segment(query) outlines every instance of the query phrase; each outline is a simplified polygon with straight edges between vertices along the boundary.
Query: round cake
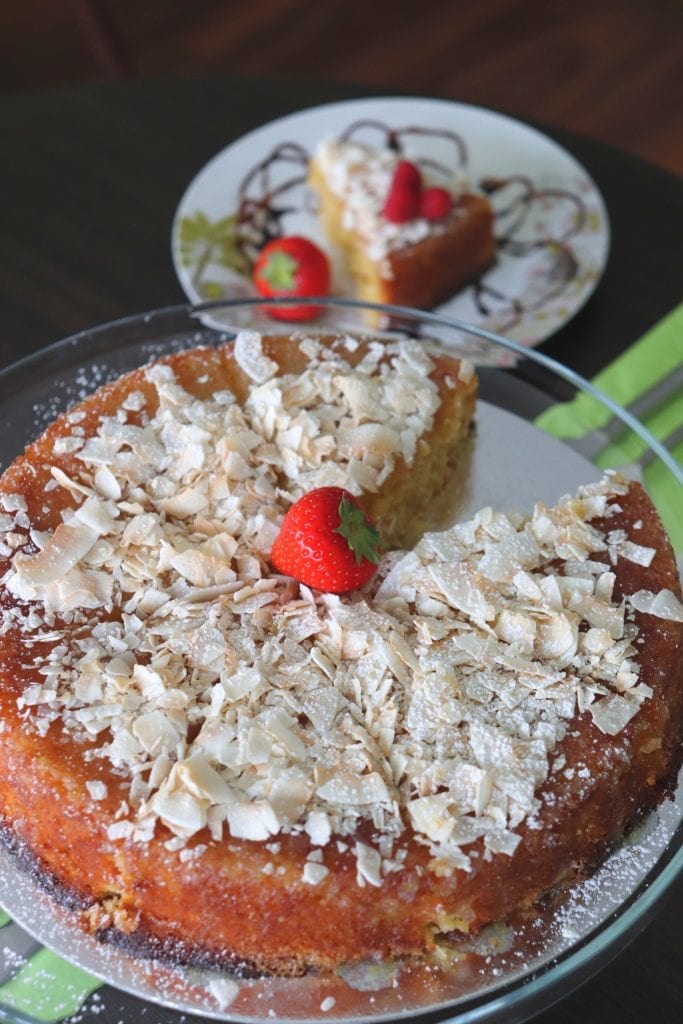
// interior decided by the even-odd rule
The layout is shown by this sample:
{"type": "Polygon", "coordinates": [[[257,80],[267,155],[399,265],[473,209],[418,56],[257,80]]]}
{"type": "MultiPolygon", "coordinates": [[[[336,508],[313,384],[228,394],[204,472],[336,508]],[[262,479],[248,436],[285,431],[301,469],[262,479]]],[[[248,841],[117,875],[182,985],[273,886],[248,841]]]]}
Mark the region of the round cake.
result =
{"type": "Polygon", "coordinates": [[[441,532],[423,532],[472,422],[477,384],[471,366],[421,343],[349,337],[263,337],[247,331],[220,349],[193,349],[123,376],[59,418],[5,473],[0,484],[0,674],[0,810],[4,840],[54,893],[79,911],[82,927],[156,955],[278,974],[334,969],[353,960],[427,957],[443,942],[509,916],[590,870],[633,823],[659,801],[678,764],[683,707],[680,584],[670,543],[643,488],[612,475],[528,516],[486,510],[441,532]],[[316,592],[273,570],[268,557],[286,512],[302,494],[325,485],[349,489],[379,527],[387,545],[376,576],[357,591],[341,596],[316,592]]]}

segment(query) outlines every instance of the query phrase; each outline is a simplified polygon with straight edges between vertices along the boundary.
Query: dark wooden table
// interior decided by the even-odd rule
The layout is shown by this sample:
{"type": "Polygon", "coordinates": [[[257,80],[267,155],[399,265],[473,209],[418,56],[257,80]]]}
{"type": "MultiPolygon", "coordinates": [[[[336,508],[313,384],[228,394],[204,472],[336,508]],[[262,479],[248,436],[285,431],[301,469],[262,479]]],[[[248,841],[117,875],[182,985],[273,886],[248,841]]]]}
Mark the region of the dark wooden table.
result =
{"type": "MultiPolygon", "coordinates": [[[[188,182],[210,157],[239,135],[276,117],[310,105],[364,95],[368,91],[296,79],[249,80],[222,77],[142,81],[0,98],[0,367],[83,328],[124,315],[185,301],[170,259],[170,224],[178,201],[188,182]]],[[[594,141],[540,125],[585,165],[604,195],[611,220],[612,245],[608,267],[598,290],[579,314],[541,348],[590,378],[683,299],[683,181],[661,170],[594,141]]],[[[540,1024],[671,1024],[683,1018],[683,888],[680,884],[646,930],[617,959],[575,993],[536,1018],[540,1024]]],[[[100,1012],[78,1017],[106,1024],[119,1020],[121,1001],[117,996],[100,1012]]],[[[155,1022],[175,1019],[174,1015],[155,1010],[145,1018],[155,1022]]],[[[138,1020],[140,1005],[128,1018],[138,1020]]]]}

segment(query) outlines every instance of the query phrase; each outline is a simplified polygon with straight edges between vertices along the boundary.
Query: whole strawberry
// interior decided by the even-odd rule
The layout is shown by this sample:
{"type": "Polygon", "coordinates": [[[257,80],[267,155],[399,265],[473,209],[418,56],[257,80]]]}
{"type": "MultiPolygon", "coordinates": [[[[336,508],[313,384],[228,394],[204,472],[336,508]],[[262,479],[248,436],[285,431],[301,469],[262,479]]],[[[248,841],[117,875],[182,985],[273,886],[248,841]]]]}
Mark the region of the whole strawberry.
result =
{"type": "MultiPolygon", "coordinates": [[[[267,297],[311,297],[328,295],[330,284],[330,267],[328,259],[324,252],[310,240],[301,236],[287,236],[272,240],[263,247],[254,268],[253,279],[257,292],[267,297]]],[[[265,308],[268,315],[280,320],[303,321],[315,318],[320,313],[320,307],[307,305],[285,305],[265,308]]]]}
{"type": "Polygon", "coordinates": [[[339,594],[355,589],[369,580],[376,570],[379,559],[378,550],[380,543],[378,531],[367,519],[353,495],[340,487],[321,487],[305,494],[288,510],[272,549],[271,562],[277,570],[319,590],[339,594]]]}
{"type": "Polygon", "coordinates": [[[447,189],[436,187],[432,187],[427,189],[423,190],[419,198],[419,215],[431,221],[439,221],[445,219],[449,214],[453,204],[452,194],[447,189]]]}
{"type": "Polygon", "coordinates": [[[382,211],[386,220],[396,224],[402,224],[415,218],[418,214],[420,193],[422,188],[422,178],[419,168],[408,160],[401,160],[396,165],[382,211]]]}

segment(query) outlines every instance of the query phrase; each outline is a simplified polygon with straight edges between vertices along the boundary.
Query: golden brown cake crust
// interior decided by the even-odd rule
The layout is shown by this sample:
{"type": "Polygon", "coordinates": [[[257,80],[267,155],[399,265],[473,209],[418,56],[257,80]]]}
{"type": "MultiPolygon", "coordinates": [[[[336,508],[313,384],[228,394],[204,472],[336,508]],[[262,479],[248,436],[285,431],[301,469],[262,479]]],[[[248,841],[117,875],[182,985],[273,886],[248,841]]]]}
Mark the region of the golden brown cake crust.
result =
{"type": "MultiPolygon", "coordinates": [[[[52,877],[91,908],[83,917],[83,925],[99,932],[135,933],[156,941],[182,958],[200,957],[285,974],[332,968],[348,960],[420,955],[432,946],[436,930],[473,929],[503,917],[592,866],[635,818],[654,805],[676,762],[683,705],[681,670],[682,624],[635,613],[642,641],[638,658],[642,679],[655,693],[615,738],[598,733],[587,712],[577,718],[559,750],[570,764],[585,764],[587,776],[546,782],[536,828],[520,825],[521,842],[513,856],[477,857],[472,870],[439,877],[426,869],[431,856],[426,846],[410,841],[404,868],[385,877],[380,887],[358,885],[356,862],[351,849],[339,850],[331,843],[324,859],[330,871],[324,886],[312,886],[302,881],[302,866],[311,847],[307,836],[279,834],[276,854],[260,842],[231,838],[215,844],[202,832],[187,845],[208,844],[202,856],[183,864],[163,844],[172,834],[162,825],[149,843],[113,842],[105,836],[128,792],[128,781],[102,760],[88,763],[83,754],[98,741],[80,741],[53,725],[44,737],[25,725],[16,700],[32,678],[32,658],[41,652],[16,630],[7,632],[0,643],[0,721],[0,811],[4,822],[52,877]],[[93,803],[85,785],[95,777],[107,784],[107,798],[93,803]]],[[[620,501],[623,510],[596,527],[631,532],[639,519],[638,542],[657,551],[648,568],[621,559],[616,568],[618,595],[666,587],[681,596],[673,554],[655,511],[642,488],[634,484],[620,501]]],[[[68,427],[63,417],[18,459],[3,478],[2,492],[24,494],[32,521],[42,530],[54,523],[64,492],[44,490],[53,442],[68,427]]],[[[219,381],[241,395],[246,386],[227,349],[194,351],[170,358],[179,381],[207,396],[219,381]]],[[[151,390],[140,370],[103,389],[83,404],[85,432],[93,432],[101,414],[115,412],[131,389],[151,390]]],[[[372,841],[372,828],[366,824],[355,838],[372,841]]],[[[70,458],[62,455],[60,465],[68,472],[70,458]]],[[[265,349],[273,356],[278,347],[269,343],[265,349]]]]}

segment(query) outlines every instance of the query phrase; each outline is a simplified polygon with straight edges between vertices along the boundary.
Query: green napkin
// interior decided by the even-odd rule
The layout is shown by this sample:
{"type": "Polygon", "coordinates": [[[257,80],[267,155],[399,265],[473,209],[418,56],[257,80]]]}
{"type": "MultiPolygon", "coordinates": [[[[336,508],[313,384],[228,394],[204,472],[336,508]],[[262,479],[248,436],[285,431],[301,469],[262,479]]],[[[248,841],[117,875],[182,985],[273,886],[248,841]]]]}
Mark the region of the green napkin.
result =
{"type": "MultiPolygon", "coordinates": [[[[3,1019],[12,1021],[11,1011],[15,1010],[37,1021],[56,1022],[75,1014],[88,996],[102,985],[101,980],[74,966],[46,948],[42,948],[33,953],[8,981],[0,986],[0,1009],[4,1012],[3,1019]]],[[[0,929],[11,921],[10,916],[0,909],[0,929]]],[[[0,930],[0,945],[2,945],[2,931],[0,930]]]]}
{"type": "MultiPolygon", "coordinates": [[[[627,407],[663,379],[683,371],[683,304],[681,304],[593,379],[593,383],[621,405],[627,407]]],[[[603,428],[613,418],[611,413],[600,401],[585,393],[579,393],[572,401],[558,405],[546,411],[536,421],[538,426],[557,437],[566,440],[582,438],[592,430],[603,428]]],[[[683,552],[683,492],[670,470],[657,458],[643,469],[643,482],[659,511],[677,553],[683,552]]],[[[642,422],[657,440],[663,440],[683,425],[683,388],[679,388],[642,418],[642,422]]],[[[608,444],[594,460],[602,470],[637,462],[646,450],[646,443],[625,426],[616,444],[608,444]]],[[[679,464],[683,466],[683,442],[674,446],[670,453],[679,464]]]]}
{"type": "Polygon", "coordinates": [[[87,996],[101,986],[102,981],[65,961],[48,949],[42,948],[32,955],[13,978],[0,987],[0,1002],[8,1009],[12,1008],[29,1014],[38,1021],[54,1022],[70,1016],[79,1010],[87,996]]]}

